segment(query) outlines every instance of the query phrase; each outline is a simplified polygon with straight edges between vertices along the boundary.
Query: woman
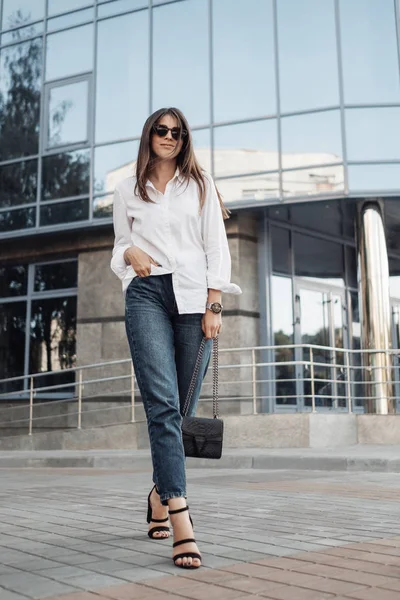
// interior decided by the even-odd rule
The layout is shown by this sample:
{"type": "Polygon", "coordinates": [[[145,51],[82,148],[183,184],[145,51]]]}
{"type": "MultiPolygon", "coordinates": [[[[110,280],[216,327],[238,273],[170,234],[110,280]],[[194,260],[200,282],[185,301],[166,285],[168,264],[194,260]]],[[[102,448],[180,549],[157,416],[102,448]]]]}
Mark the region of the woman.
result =
{"type": "Polygon", "coordinates": [[[162,540],[170,536],[166,524],[170,515],[174,538],[173,560],[176,566],[184,568],[198,568],[201,564],[201,557],[196,544],[186,501],[185,459],[181,433],[182,411],[203,336],[207,339],[205,352],[189,414],[194,414],[202,382],[210,357],[212,341],[221,331],[222,317],[221,292],[241,293],[240,287],[230,283],[231,260],[223,220],[228,214],[210,177],[200,167],[194,155],[191,133],[184,115],[177,108],[159,109],[148,118],[143,128],[134,177],[130,177],[117,184],[114,197],[114,219],[115,241],[111,267],[122,281],[126,307],[126,329],[136,376],[146,412],[153,465],[153,487],[148,498],[149,537],[162,540]]]}

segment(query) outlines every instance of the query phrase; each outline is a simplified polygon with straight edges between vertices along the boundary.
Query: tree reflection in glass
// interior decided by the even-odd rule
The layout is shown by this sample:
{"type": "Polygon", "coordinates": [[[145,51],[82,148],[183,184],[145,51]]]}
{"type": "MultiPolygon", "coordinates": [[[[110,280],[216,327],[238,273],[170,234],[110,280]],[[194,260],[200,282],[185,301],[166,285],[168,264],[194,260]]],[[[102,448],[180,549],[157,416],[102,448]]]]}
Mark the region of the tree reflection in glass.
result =
{"type": "MultiPolygon", "coordinates": [[[[2,379],[20,376],[24,374],[25,333],[26,325],[26,302],[16,302],[7,304],[0,305],[0,380],[2,379]]],[[[21,389],[21,382],[0,383],[0,393],[3,393],[21,389]]]]}

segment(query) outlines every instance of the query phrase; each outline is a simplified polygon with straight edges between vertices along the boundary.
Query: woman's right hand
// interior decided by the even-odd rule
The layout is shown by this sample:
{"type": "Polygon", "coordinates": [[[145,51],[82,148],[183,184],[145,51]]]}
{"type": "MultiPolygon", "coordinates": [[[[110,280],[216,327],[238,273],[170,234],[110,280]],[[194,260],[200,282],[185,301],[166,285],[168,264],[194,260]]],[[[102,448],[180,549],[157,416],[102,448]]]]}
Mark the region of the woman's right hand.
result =
{"type": "Polygon", "coordinates": [[[152,259],[149,255],[139,248],[135,246],[131,246],[131,247],[124,251],[124,258],[126,263],[131,265],[135,272],[139,277],[146,277],[150,275],[151,271],[151,265],[160,266],[157,262],[152,259]]]}

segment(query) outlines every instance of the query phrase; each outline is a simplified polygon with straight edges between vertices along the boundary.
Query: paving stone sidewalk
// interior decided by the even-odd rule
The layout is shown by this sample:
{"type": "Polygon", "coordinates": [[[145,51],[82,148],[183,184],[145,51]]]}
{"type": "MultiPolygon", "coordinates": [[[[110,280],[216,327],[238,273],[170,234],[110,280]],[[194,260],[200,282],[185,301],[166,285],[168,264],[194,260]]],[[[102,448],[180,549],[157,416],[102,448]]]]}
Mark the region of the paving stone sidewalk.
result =
{"type": "Polygon", "coordinates": [[[57,600],[237,600],[260,598],[276,600],[320,600],[324,599],[395,600],[400,599],[400,478],[397,474],[245,469],[190,469],[188,491],[197,540],[203,556],[204,567],[197,571],[185,571],[174,566],[171,559],[172,541],[150,541],[146,534],[146,497],[150,487],[150,472],[63,468],[59,469],[1,469],[0,512],[0,600],[48,599],[57,600]]]}

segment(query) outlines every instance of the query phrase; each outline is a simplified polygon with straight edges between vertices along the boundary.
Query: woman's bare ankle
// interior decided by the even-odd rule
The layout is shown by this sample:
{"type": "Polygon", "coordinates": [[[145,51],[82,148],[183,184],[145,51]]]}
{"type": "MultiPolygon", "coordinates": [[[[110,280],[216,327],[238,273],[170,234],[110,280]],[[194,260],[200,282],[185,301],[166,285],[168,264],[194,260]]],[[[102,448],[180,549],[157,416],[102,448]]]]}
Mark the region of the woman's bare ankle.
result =
{"type": "Polygon", "coordinates": [[[178,510],[178,509],[186,507],[187,503],[186,498],[182,496],[183,497],[177,497],[168,499],[168,506],[170,510],[178,510]]]}

